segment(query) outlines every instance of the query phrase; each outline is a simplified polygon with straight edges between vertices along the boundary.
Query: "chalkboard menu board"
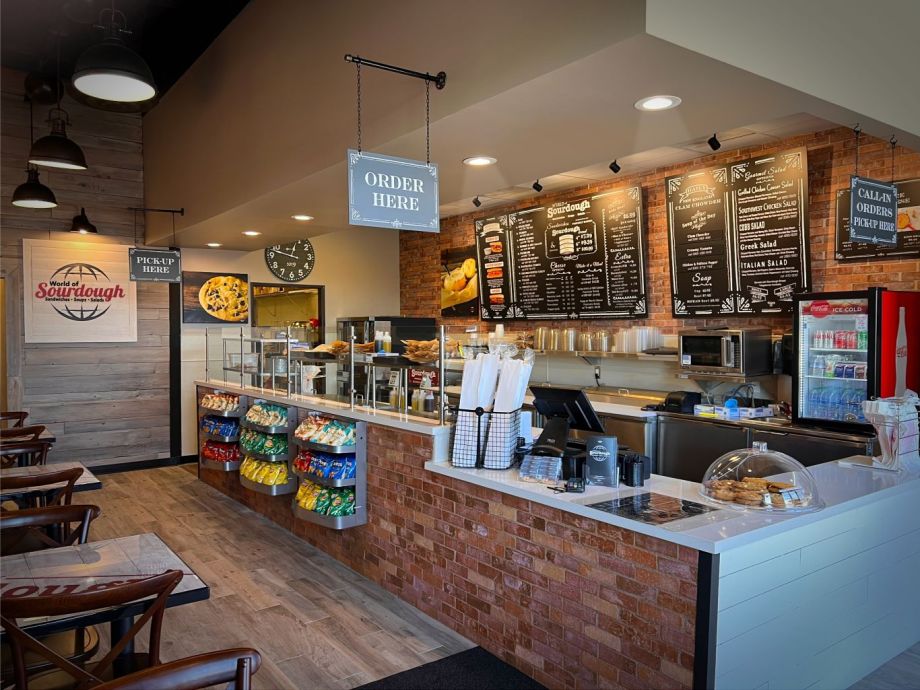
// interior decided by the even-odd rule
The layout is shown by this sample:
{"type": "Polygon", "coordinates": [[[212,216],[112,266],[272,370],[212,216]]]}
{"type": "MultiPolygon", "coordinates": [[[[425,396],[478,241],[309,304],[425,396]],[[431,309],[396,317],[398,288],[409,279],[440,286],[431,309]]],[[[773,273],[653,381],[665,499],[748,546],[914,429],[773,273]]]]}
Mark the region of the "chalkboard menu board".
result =
{"type": "Polygon", "coordinates": [[[646,251],[641,188],[632,187],[602,194],[563,201],[476,221],[477,252],[480,268],[481,315],[483,319],[645,318],[648,314],[645,285],[645,259],[646,251]]]}
{"type": "Polygon", "coordinates": [[[672,291],[672,313],[679,317],[773,314],[792,311],[792,295],[806,290],[809,284],[807,150],[801,148],[723,166],[696,171],[665,179],[672,291]]]}
{"type": "Polygon", "coordinates": [[[895,246],[883,246],[859,242],[849,241],[850,188],[837,190],[835,258],[842,261],[889,257],[920,256],[920,177],[896,182],[898,192],[897,241],[895,246]]]}

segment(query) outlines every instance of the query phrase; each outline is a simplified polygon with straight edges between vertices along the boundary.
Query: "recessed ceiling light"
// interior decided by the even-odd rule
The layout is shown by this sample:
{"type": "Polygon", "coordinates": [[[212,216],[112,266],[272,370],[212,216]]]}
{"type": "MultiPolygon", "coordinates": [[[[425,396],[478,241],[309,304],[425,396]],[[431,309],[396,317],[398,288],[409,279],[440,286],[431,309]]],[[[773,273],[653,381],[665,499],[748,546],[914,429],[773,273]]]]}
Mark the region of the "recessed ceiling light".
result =
{"type": "Polygon", "coordinates": [[[469,166],[480,167],[496,164],[497,160],[496,158],[488,156],[476,155],[478,156],[473,156],[463,159],[462,163],[469,166]]]}
{"type": "Polygon", "coordinates": [[[304,214],[295,214],[290,217],[295,220],[304,222],[313,220],[314,218],[313,216],[304,214]]]}
{"type": "Polygon", "coordinates": [[[638,100],[634,105],[635,109],[647,111],[656,111],[670,109],[677,107],[682,102],[680,97],[668,95],[657,95],[638,100]]]}
{"type": "Polygon", "coordinates": [[[242,232],[243,235],[251,237],[259,236],[262,232],[255,230],[246,230],[242,232]]]}
{"type": "Polygon", "coordinates": [[[211,242],[207,243],[207,246],[213,248],[217,248],[222,246],[222,244],[217,242],[211,242]]]}

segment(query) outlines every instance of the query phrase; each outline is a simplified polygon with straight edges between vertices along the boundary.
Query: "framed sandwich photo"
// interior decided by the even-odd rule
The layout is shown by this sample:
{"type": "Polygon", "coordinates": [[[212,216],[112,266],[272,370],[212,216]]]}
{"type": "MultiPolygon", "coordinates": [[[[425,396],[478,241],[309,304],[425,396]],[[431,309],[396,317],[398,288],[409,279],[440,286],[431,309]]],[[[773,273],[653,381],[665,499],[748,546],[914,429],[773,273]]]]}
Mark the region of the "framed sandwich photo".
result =
{"type": "Polygon", "coordinates": [[[198,324],[248,324],[250,311],[250,290],[248,274],[198,272],[182,271],[182,282],[183,323],[198,324]]]}

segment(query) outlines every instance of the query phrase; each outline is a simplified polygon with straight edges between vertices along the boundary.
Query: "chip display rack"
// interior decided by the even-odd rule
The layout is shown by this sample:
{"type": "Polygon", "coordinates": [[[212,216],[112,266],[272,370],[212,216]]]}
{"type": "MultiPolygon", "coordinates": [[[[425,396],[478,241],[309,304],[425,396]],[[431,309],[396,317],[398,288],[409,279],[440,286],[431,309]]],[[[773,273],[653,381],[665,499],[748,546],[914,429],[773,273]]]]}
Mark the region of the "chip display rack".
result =
{"type": "Polygon", "coordinates": [[[196,424],[198,437],[199,467],[213,471],[230,472],[238,471],[242,458],[235,460],[213,460],[205,457],[203,453],[205,446],[209,441],[217,443],[235,446],[239,451],[239,424],[237,424],[237,433],[230,435],[223,435],[202,429],[202,422],[207,417],[228,420],[239,420],[243,417],[246,407],[246,397],[217,388],[199,387],[198,392],[199,397],[197,407],[198,412],[196,424]],[[202,405],[202,400],[208,395],[231,395],[238,398],[238,406],[235,410],[216,409],[202,405]]]}

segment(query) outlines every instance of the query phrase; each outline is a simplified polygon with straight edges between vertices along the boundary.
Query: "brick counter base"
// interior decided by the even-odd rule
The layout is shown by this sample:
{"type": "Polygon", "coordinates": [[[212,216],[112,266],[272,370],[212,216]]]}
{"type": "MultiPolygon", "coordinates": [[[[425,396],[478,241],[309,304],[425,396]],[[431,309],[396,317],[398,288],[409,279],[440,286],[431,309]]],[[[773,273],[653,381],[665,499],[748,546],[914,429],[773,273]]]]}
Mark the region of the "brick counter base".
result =
{"type": "Polygon", "coordinates": [[[368,424],[368,525],[336,533],[291,517],[289,497],[269,497],[241,488],[236,474],[202,470],[201,479],[265,515],[550,688],[690,688],[693,674],[698,551],[666,542],[425,471],[422,464],[431,458],[431,438],[368,424]]]}

